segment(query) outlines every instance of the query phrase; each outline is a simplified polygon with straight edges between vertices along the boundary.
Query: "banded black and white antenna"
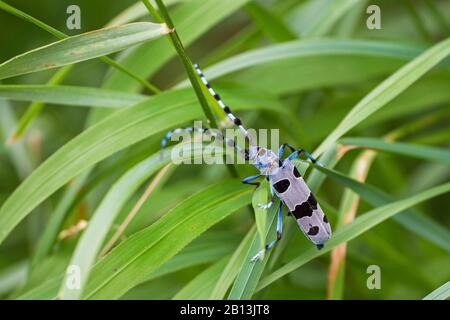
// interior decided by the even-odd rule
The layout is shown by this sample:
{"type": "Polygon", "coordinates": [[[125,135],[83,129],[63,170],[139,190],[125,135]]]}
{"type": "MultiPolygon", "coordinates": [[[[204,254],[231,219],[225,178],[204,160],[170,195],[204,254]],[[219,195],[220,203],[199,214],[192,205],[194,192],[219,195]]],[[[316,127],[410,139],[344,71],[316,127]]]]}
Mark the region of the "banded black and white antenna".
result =
{"type": "Polygon", "coordinates": [[[209,83],[205,77],[198,64],[194,64],[194,67],[201,80],[207,88],[209,92],[214,98],[230,120],[238,127],[249,143],[251,145],[253,145],[252,141],[252,137],[249,133],[247,129],[243,126],[242,121],[232,113],[230,107],[224,104],[224,103],[220,97],[214,90],[209,83]]]}

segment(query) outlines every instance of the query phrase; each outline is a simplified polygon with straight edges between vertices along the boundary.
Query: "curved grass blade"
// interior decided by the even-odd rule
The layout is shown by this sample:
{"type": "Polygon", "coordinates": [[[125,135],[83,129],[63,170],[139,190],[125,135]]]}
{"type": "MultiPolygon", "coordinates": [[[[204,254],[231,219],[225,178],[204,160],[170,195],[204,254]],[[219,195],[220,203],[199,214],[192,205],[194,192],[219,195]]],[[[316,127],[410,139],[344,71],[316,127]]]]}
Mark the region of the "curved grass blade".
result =
{"type": "MultiPolygon", "coordinates": [[[[103,121],[89,128],[59,150],[34,171],[32,175],[18,187],[12,195],[8,198],[0,209],[0,243],[23,218],[41,202],[73,178],[96,163],[106,158],[116,152],[134,144],[150,136],[182,125],[188,121],[201,118],[201,113],[194,96],[190,90],[178,90],[160,94],[132,107],[120,110],[103,121]]],[[[229,101],[234,103],[239,109],[260,107],[265,108],[274,108],[263,104],[253,104],[254,100],[245,98],[241,100],[230,97],[229,101]]]]}
{"type": "Polygon", "coordinates": [[[327,137],[321,144],[314,153],[316,156],[321,154],[337,141],[341,137],[346,133],[368,117],[380,109],[400,94],[420,78],[427,72],[447,57],[450,53],[450,38],[435,45],[404,66],[380,84],[367,95],[351,110],[334,130],[327,137]]]}
{"type": "Polygon", "coordinates": [[[26,52],[0,64],[0,80],[33,72],[45,70],[75,63],[110,54],[157,37],[171,32],[165,24],[157,24],[145,22],[140,22],[117,27],[106,28],[66,38],[48,45],[26,52]]]}
{"type": "Polygon", "coordinates": [[[74,200],[81,190],[85,183],[89,175],[84,172],[76,178],[66,188],[64,193],[53,211],[51,216],[47,223],[46,227],[38,241],[31,261],[31,266],[32,268],[38,265],[51,251],[59,233],[63,225],[65,219],[70,209],[73,205],[74,200]]]}
{"type": "Polygon", "coordinates": [[[195,101],[187,95],[182,99],[183,94],[175,93],[163,94],[130,108],[122,110],[97,125],[90,128],[63,147],[34,171],[32,175],[20,185],[4,204],[0,210],[0,243],[15,225],[42,201],[72,178],[99,161],[120,150],[151,135],[175,126],[174,121],[176,117],[181,123],[201,116],[195,106],[195,101]],[[172,111],[179,115],[170,120],[172,111]]]}
{"type": "Polygon", "coordinates": [[[175,300],[204,300],[208,298],[213,290],[215,285],[219,279],[223,270],[227,264],[228,259],[231,257],[226,256],[211,266],[207,268],[193,279],[176,294],[172,299],[175,300]]]}
{"type": "Polygon", "coordinates": [[[0,85],[0,99],[4,99],[20,101],[36,101],[54,104],[78,106],[100,107],[113,108],[118,108],[130,106],[143,101],[148,98],[148,96],[137,94],[129,93],[97,88],[70,86],[40,85],[0,85]]]}
{"type": "Polygon", "coordinates": [[[219,235],[212,234],[207,236],[205,233],[205,235],[194,241],[193,242],[154,272],[153,272],[144,280],[146,281],[153,280],[159,277],[164,276],[177,271],[194,266],[212,263],[221,259],[222,257],[230,255],[236,245],[235,236],[232,237],[219,234],[219,235]]]}
{"type": "MultiPolygon", "coordinates": [[[[0,9],[4,10],[9,13],[31,23],[48,32],[60,40],[68,37],[67,35],[37,19],[1,1],[0,2],[0,9]]],[[[159,90],[151,84],[128,69],[124,66],[111,59],[106,56],[103,56],[98,59],[132,78],[150,91],[150,92],[159,93],[159,90]]],[[[36,117],[44,106],[41,102],[37,103],[33,103],[28,109],[21,120],[21,126],[16,131],[16,133],[11,136],[10,141],[13,142],[22,135],[26,128],[32,120],[32,119],[36,117]]],[[[57,72],[47,84],[60,84],[70,71],[73,65],[68,65],[57,72]]]]}
{"type": "MultiPolygon", "coordinates": [[[[315,39],[313,40],[298,40],[280,44],[276,44],[248,51],[222,61],[204,70],[204,74],[211,80],[230,73],[251,67],[272,62],[293,58],[317,56],[328,56],[332,55],[381,57],[386,58],[394,58],[403,61],[407,61],[422,53],[424,49],[420,47],[396,43],[378,41],[358,40],[315,39]]],[[[188,85],[189,81],[183,81],[177,86],[184,87],[188,85]]]]}
{"type": "Polygon", "coordinates": [[[138,232],[120,244],[94,266],[91,272],[92,276],[88,283],[84,299],[113,299],[118,298],[134,286],[143,281],[145,277],[171,258],[185,246],[209,228],[232,213],[250,203],[252,190],[233,181],[226,181],[207,188],[184,201],[152,225],[138,232]]]}
{"type": "MultiPolygon", "coordinates": [[[[124,206],[137,189],[153,174],[171,161],[171,151],[173,148],[166,149],[162,159],[159,152],[151,156],[137,164],[121,176],[112,186],[98,207],[93,214],[88,226],[81,237],[73,254],[70,264],[78,266],[81,273],[80,286],[75,289],[62,286],[60,296],[65,299],[72,300],[79,299],[89,276],[89,272],[111,227],[124,206]]],[[[201,145],[192,147],[190,142],[185,146],[177,144],[177,148],[187,148],[184,156],[179,161],[190,160],[192,155],[201,155],[201,145]]]]}
{"type": "Polygon", "coordinates": [[[450,192],[450,183],[446,183],[417,194],[402,200],[396,201],[372,210],[358,217],[351,223],[338,230],[328,242],[326,246],[320,251],[314,248],[310,249],[285,265],[264,278],[260,283],[257,290],[262,289],[285,275],[295,270],[310,261],[328,252],[341,243],[348,242],[382,222],[398,213],[439,195],[450,192]]]}
{"type": "Polygon", "coordinates": [[[382,139],[355,137],[351,137],[345,138],[339,140],[340,143],[348,146],[353,146],[379,150],[388,152],[432,161],[441,162],[445,164],[450,164],[450,150],[440,148],[397,142],[388,142],[382,139]]]}
{"type": "Polygon", "coordinates": [[[223,269],[223,271],[218,280],[209,297],[209,299],[214,300],[219,300],[224,298],[229,288],[230,288],[239,272],[239,271],[245,260],[248,255],[247,253],[250,248],[251,243],[254,238],[255,234],[255,227],[252,227],[232,255],[223,269]]]}
{"type": "Polygon", "coordinates": [[[160,168],[164,163],[159,160],[159,153],[143,161],[125,173],[110,189],[94,213],[89,223],[87,228],[83,233],[72,256],[70,263],[71,266],[78,266],[81,275],[79,287],[74,288],[63,285],[59,295],[64,299],[72,300],[79,299],[89,276],[89,271],[94,262],[107,235],[117,216],[127,201],[131,196],[140,186],[147,179],[160,168]]]}
{"type": "MultiPolygon", "coordinates": [[[[228,236],[206,235],[194,241],[183,250],[146,277],[144,282],[150,281],[177,271],[194,266],[214,262],[218,260],[225,255],[230,254],[236,242],[228,236]]],[[[16,297],[17,299],[28,300],[44,299],[48,300],[57,298],[59,288],[65,275],[61,274],[42,283],[38,286],[32,288],[16,297]]]]}
{"type": "Polygon", "coordinates": [[[448,90],[447,84],[450,78],[446,72],[438,72],[438,73],[426,76],[419,81],[415,83],[404,92],[388,103],[386,107],[373,114],[362,123],[360,124],[360,128],[364,128],[368,126],[376,125],[379,123],[411,114],[424,111],[428,108],[447,103],[450,99],[450,93],[448,90]]]}
{"type": "MultiPolygon", "coordinates": [[[[401,213],[393,216],[393,220],[409,230],[419,235],[445,250],[450,252],[450,232],[446,229],[414,208],[410,208],[401,213]]],[[[336,171],[320,167],[316,167],[319,171],[326,173],[327,176],[357,193],[360,197],[373,206],[377,207],[385,205],[396,200],[394,197],[378,189],[367,184],[363,184],[344,175],[336,171]]]]}
{"type": "Polygon", "coordinates": [[[227,299],[230,300],[235,300],[250,299],[254,292],[267,262],[271,254],[271,250],[266,252],[263,259],[251,263],[251,258],[259,252],[264,245],[272,240],[276,237],[278,201],[277,201],[268,209],[267,214],[268,215],[265,236],[265,243],[261,243],[260,237],[257,233],[253,238],[250,248],[247,252],[240,268],[240,272],[237,276],[232,288],[227,299]]]}
{"type": "Polygon", "coordinates": [[[254,191],[252,199],[252,206],[254,210],[255,219],[257,231],[260,238],[261,248],[262,250],[265,244],[266,234],[266,225],[268,210],[260,207],[262,205],[266,204],[268,200],[268,190],[269,186],[267,181],[263,181],[258,188],[254,191]]]}

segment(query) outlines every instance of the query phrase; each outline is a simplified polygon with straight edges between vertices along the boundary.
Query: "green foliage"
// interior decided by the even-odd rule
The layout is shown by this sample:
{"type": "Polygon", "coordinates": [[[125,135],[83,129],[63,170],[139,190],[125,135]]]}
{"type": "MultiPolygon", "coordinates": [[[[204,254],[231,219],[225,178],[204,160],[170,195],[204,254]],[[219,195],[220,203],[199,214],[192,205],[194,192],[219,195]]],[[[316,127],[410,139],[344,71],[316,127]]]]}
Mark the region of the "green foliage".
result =
{"type": "MultiPolygon", "coordinates": [[[[67,35],[60,13],[52,13],[48,21],[61,21],[53,27],[35,17],[45,17],[38,7],[22,11],[0,0],[0,65],[0,260],[0,297],[21,299],[164,299],[325,299],[449,299],[450,230],[448,217],[450,164],[449,23],[441,13],[450,10],[450,1],[405,5],[385,0],[375,1],[382,9],[382,30],[366,30],[366,0],[296,0],[260,1],[238,0],[146,1],[113,3],[106,9],[93,1],[82,6],[83,12],[101,12],[83,23],[83,32],[67,35]],[[333,236],[320,252],[305,239],[293,218],[284,216],[284,234],[276,246],[254,263],[249,261],[264,245],[275,238],[278,199],[268,210],[257,207],[269,200],[267,180],[257,189],[241,184],[239,180],[257,172],[250,165],[170,165],[170,146],[160,155],[159,142],[167,130],[192,125],[192,120],[210,120],[208,125],[226,127],[224,114],[196,76],[190,61],[198,62],[221,96],[248,128],[280,130],[280,140],[313,152],[326,167],[320,167],[300,160],[295,163],[327,213],[333,229],[333,236]],[[367,290],[367,266],[381,266],[382,290],[367,290]],[[72,274],[65,272],[71,264],[81,268],[80,289],[67,286],[72,274]],[[336,250],[345,245],[346,249],[337,261],[336,250]],[[349,211],[357,216],[347,221],[349,211]]],[[[199,146],[185,145],[193,154],[183,157],[187,162],[198,159],[199,146]]]]}

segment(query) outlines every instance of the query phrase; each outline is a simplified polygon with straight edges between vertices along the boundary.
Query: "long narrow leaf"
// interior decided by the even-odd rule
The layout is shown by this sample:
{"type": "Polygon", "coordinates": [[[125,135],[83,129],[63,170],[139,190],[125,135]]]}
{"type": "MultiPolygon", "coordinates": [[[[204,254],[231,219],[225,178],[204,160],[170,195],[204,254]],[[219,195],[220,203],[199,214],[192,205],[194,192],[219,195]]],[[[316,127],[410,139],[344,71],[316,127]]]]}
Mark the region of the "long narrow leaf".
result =
{"type": "MultiPolygon", "coordinates": [[[[67,144],[43,163],[26,181],[18,187],[12,195],[8,198],[0,209],[0,243],[4,240],[11,230],[33,209],[49,196],[73,178],[96,163],[116,152],[150,136],[179,126],[188,121],[201,118],[201,112],[192,93],[188,90],[166,92],[131,107],[118,112],[96,125],[91,127],[67,144]]],[[[245,103],[235,103],[241,108],[254,108],[259,106],[245,103]]]]}
{"type": "Polygon", "coordinates": [[[450,150],[445,149],[405,143],[399,142],[388,142],[382,139],[351,137],[352,138],[344,138],[339,140],[339,142],[345,145],[374,149],[402,155],[440,162],[446,164],[450,164],[450,150]]]}
{"type": "Polygon", "coordinates": [[[70,37],[30,51],[15,57],[5,62],[0,65],[0,79],[4,79],[33,72],[54,68],[61,66],[75,63],[110,54],[168,33],[171,31],[163,24],[158,24],[142,22],[116,27],[112,27],[90,32],[83,34],[70,37]]]}
{"type": "Polygon", "coordinates": [[[252,190],[233,181],[227,181],[208,188],[184,201],[155,223],[132,236],[118,246],[109,254],[95,265],[92,271],[93,276],[89,281],[84,298],[89,299],[113,299],[119,297],[144,279],[146,275],[150,273],[172,257],[186,245],[210,227],[237,210],[250,203],[252,190]]]}
{"type": "Polygon", "coordinates": [[[30,85],[0,85],[0,98],[11,100],[24,101],[37,101],[41,102],[66,105],[117,108],[130,106],[149,98],[146,96],[137,94],[127,93],[104,89],[96,88],[69,86],[30,85]]]}
{"type": "Polygon", "coordinates": [[[422,77],[427,72],[447,57],[450,53],[450,39],[446,39],[426,51],[403,67],[380,84],[367,95],[351,110],[334,130],[327,137],[317,149],[314,154],[318,155],[322,153],[335,143],[338,139],[365,119],[380,109],[393,99],[400,94],[416,81],[422,77]]]}

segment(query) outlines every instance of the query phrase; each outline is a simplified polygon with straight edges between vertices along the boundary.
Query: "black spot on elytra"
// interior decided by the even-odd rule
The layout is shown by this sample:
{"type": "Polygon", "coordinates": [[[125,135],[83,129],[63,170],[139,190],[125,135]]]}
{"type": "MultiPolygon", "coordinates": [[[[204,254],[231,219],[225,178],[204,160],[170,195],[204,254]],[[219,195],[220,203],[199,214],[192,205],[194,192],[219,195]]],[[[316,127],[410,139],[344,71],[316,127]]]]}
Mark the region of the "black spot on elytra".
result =
{"type": "Polygon", "coordinates": [[[311,218],[312,214],[313,211],[310,205],[306,201],[301,204],[297,204],[294,211],[292,212],[296,219],[300,219],[307,216],[311,218]]]}
{"type": "Polygon", "coordinates": [[[312,209],[316,210],[317,208],[317,202],[313,194],[311,192],[307,200],[307,201],[310,205],[312,208],[312,209]]]}
{"type": "Polygon", "coordinates": [[[286,192],[290,185],[290,183],[288,179],[284,179],[275,183],[273,186],[278,193],[282,193],[286,192]]]}
{"type": "Polygon", "coordinates": [[[234,124],[237,126],[243,125],[242,124],[242,123],[240,119],[239,118],[235,118],[234,120],[234,124]]]}
{"type": "Polygon", "coordinates": [[[231,111],[229,107],[227,106],[226,105],[224,109],[223,109],[225,113],[229,114],[230,112],[231,114],[231,111]]]}
{"type": "Polygon", "coordinates": [[[300,178],[301,176],[301,175],[296,167],[294,165],[293,173],[296,178],[300,178]]]}
{"type": "Polygon", "coordinates": [[[214,97],[217,101],[221,100],[220,96],[216,93],[215,95],[214,93],[214,97]]]}
{"type": "Polygon", "coordinates": [[[319,227],[318,226],[314,226],[310,228],[307,234],[311,236],[317,235],[319,231],[319,227]]]}

